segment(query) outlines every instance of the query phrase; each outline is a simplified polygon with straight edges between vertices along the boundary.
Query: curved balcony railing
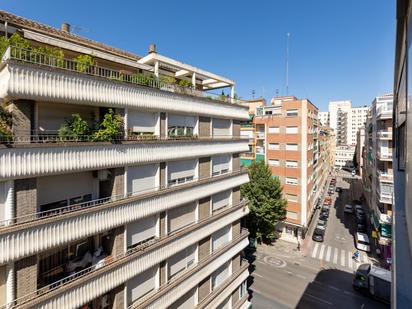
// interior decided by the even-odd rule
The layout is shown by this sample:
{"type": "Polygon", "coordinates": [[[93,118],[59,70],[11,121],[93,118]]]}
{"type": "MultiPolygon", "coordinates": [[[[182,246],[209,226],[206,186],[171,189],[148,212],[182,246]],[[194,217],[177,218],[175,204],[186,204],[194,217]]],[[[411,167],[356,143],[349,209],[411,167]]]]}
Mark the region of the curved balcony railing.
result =
{"type": "MultiPolygon", "coordinates": [[[[188,226],[181,230],[179,230],[162,238],[152,238],[134,247],[129,249],[122,253],[115,256],[111,255],[107,256],[103,261],[86,268],[55,282],[14,300],[6,304],[0,306],[0,309],[9,309],[23,304],[33,300],[38,297],[69,284],[74,281],[84,277],[89,274],[120,260],[124,259],[135,253],[142,251],[156,243],[175,238],[179,234],[200,224],[206,223],[211,220],[211,216],[198,221],[188,226]]],[[[233,205],[232,208],[244,207],[247,203],[243,200],[239,204],[233,205]]],[[[242,230],[241,233],[242,236],[249,232],[246,230],[242,230]]],[[[223,213],[218,213],[217,217],[221,216],[223,213]]]]}
{"type": "Polygon", "coordinates": [[[57,133],[52,131],[39,134],[23,135],[25,134],[16,134],[9,138],[0,135],[0,144],[10,145],[27,144],[49,144],[68,143],[101,142],[107,142],[116,143],[132,141],[133,142],[167,141],[199,140],[243,140],[247,141],[248,137],[243,136],[223,135],[200,136],[198,135],[175,135],[171,136],[149,135],[137,135],[131,134],[126,137],[122,134],[114,137],[107,138],[103,140],[96,139],[96,138],[93,134],[73,136],[61,136],[57,133]]]}
{"type": "Polygon", "coordinates": [[[158,79],[153,77],[149,71],[144,74],[135,73],[125,70],[115,70],[95,65],[80,63],[72,59],[61,58],[34,50],[25,49],[15,46],[9,46],[2,58],[3,63],[10,59],[14,61],[33,64],[50,67],[54,68],[107,79],[147,87],[153,88],[165,91],[209,99],[215,101],[234,104],[240,104],[245,101],[227,96],[214,94],[201,91],[191,87],[183,87],[165,79],[158,79]]]}
{"type": "Polygon", "coordinates": [[[195,178],[188,182],[171,186],[155,186],[148,189],[130,192],[124,194],[91,200],[86,202],[69,205],[51,210],[43,211],[21,216],[14,217],[9,219],[0,221],[0,231],[4,228],[24,224],[31,222],[59,216],[78,211],[88,209],[115,202],[127,200],[132,197],[140,197],[162,191],[173,190],[177,187],[182,186],[189,183],[193,183],[207,180],[208,179],[216,179],[220,177],[224,177],[238,175],[246,172],[248,170],[242,167],[237,171],[229,171],[226,173],[199,178],[195,178]]]}

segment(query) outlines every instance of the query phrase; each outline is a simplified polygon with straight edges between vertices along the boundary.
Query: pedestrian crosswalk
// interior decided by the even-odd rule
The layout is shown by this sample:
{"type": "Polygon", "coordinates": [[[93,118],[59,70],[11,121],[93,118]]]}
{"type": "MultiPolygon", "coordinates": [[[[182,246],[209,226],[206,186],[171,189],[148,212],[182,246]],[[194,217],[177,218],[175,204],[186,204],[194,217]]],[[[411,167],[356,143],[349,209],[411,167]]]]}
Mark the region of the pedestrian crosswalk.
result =
{"type": "Polygon", "coordinates": [[[358,260],[352,260],[353,252],[323,244],[318,243],[314,243],[311,248],[310,257],[321,260],[325,262],[352,269],[356,269],[360,264],[365,263],[369,263],[368,258],[365,252],[360,252],[360,256],[358,260]]]}

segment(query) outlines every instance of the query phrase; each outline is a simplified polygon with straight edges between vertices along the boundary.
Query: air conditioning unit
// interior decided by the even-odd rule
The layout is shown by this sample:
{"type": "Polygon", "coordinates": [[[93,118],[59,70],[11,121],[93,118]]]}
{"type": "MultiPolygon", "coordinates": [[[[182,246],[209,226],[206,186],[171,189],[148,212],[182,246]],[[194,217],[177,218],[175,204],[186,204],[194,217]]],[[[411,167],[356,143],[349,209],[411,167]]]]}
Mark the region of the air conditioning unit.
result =
{"type": "Polygon", "coordinates": [[[99,181],[101,181],[108,180],[111,175],[111,172],[109,170],[105,169],[106,170],[101,170],[97,171],[97,177],[99,181]]]}

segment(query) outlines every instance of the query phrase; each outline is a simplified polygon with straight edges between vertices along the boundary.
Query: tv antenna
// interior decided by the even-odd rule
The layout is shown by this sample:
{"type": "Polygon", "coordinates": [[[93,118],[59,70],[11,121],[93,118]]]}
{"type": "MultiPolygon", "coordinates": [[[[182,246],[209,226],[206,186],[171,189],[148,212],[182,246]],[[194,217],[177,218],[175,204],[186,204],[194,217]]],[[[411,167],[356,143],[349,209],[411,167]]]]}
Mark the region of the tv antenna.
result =
{"type": "Polygon", "coordinates": [[[286,83],[286,96],[288,96],[288,67],[289,63],[288,59],[289,55],[289,46],[290,34],[288,31],[287,35],[286,52],[286,77],[285,75],[286,83]]]}

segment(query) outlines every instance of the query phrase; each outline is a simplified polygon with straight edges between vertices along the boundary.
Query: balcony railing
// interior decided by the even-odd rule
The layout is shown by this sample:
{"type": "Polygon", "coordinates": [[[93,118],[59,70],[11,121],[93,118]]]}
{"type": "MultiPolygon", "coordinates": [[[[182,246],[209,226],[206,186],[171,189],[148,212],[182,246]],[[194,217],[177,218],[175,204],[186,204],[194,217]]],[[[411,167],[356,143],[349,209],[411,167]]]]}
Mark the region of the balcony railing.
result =
{"type": "Polygon", "coordinates": [[[385,189],[383,190],[378,186],[376,191],[380,202],[383,203],[392,204],[393,200],[393,187],[392,185],[391,189],[385,189]]]}
{"type": "Polygon", "coordinates": [[[387,103],[377,108],[376,113],[377,118],[390,118],[392,117],[393,109],[393,103],[387,103]]]}
{"type": "Polygon", "coordinates": [[[39,65],[69,71],[76,72],[87,75],[143,86],[181,94],[204,98],[227,103],[239,104],[245,101],[226,96],[209,93],[189,87],[185,87],[160,79],[153,78],[148,75],[140,74],[134,74],[125,70],[115,70],[95,65],[81,64],[71,59],[60,58],[37,51],[22,48],[15,46],[9,46],[2,58],[2,62],[9,60],[39,65]]]}
{"type": "Polygon", "coordinates": [[[377,173],[376,171],[378,178],[379,176],[379,179],[386,181],[393,181],[393,174],[390,174],[386,172],[380,171],[382,170],[377,170],[377,173]]]}
{"type": "Polygon", "coordinates": [[[382,151],[378,149],[377,151],[377,155],[378,159],[383,160],[392,160],[392,152],[382,152],[382,151]]]}
{"type": "Polygon", "coordinates": [[[254,159],[255,157],[255,153],[253,152],[244,152],[246,153],[242,153],[241,156],[241,157],[246,158],[254,159]]]}
{"type": "Polygon", "coordinates": [[[377,132],[377,137],[381,139],[392,139],[392,131],[380,130],[378,131],[377,132]]]}
{"type": "MultiPolygon", "coordinates": [[[[199,225],[204,224],[210,221],[211,217],[206,218],[198,221],[184,228],[162,238],[152,238],[129,249],[122,253],[115,256],[112,255],[105,258],[103,263],[99,263],[91,266],[53,283],[14,300],[4,305],[0,305],[0,309],[6,309],[15,307],[19,305],[24,304],[37,298],[38,297],[57,289],[63,287],[76,280],[86,276],[89,274],[114,263],[121,260],[125,259],[134,254],[140,252],[157,243],[166,242],[176,238],[182,233],[186,233],[187,229],[191,229],[199,225]]],[[[233,208],[246,207],[246,201],[242,200],[239,204],[232,206],[232,209],[228,209],[227,212],[233,211],[233,208]]],[[[247,230],[242,230],[241,236],[247,235],[247,230]]],[[[223,212],[215,216],[224,216],[223,212]]]]}
{"type": "MultiPolygon", "coordinates": [[[[188,184],[188,182],[176,185],[162,186],[156,186],[144,190],[140,190],[118,195],[96,199],[89,201],[70,205],[54,209],[11,218],[9,219],[0,221],[0,230],[7,227],[14,226],[58,216],[82,210],[88,209],[107,204],[128,199],[128,198],[142,196],[160,191],[173,190],[178,186],[188,184]]],[[[246,172],[246,168],[241,167],[238,171],[234,171],[212,176],[199,178],[193,178],[189,183],[193,183],[210,179],[232,175],[237,175],[246,172]]]]}
{"type": "MultiPolygon", "coordinates": [[[[94,135],[60,136],[55,130],[50,132],[45,132],[40,134],[24,135],[14,135],[10,138],[0,137],[0,144],[14,145],[23,144],[37,144],[80,143],[101,142],[101,140],[97,140],[94,135]]],[[[222,135],[200,136],[195,134],[193,135],[175,135],[171,136],[149,135],[138,135],[130,134],[126,137],[122,134],[106,140],[104,141],[114,143],[131,141],[136,142],[165,141],[197,140],[225,139],[242,140],[249,140],[249,137],[245,136],[222,135]]]]}

